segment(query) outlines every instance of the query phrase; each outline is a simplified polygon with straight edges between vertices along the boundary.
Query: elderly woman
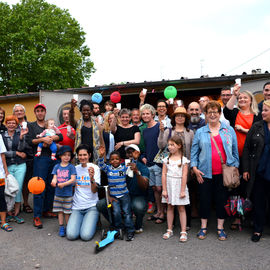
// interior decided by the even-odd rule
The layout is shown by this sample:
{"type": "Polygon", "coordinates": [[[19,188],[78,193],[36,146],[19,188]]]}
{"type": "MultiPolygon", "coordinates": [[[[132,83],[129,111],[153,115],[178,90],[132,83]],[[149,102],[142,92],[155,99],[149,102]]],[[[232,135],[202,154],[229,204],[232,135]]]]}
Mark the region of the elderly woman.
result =
{"type": "Polygon", "coordinates": [[[114,135],[115,141],[115,150],[119,151],[122,159],[125,159],[126,155],[125,151],[125,147],[131,144],[136,144],[137,146],[140,142],[140,131],[138,127],[138,126],[130,124],[131,117],[131,113],[129,109],[125,109],[120,110],[119,115],[120,123],[121,124],[117,125],[116,118],[115,119],[112,123],[110,127],[111,127],[111,131],[114,135]]]}
{"type": "Polygon", "coordinates": [[[97,124],[92,118],[93,105],[90,101],[86,100],[82,100],[79,107],[81,114],[81,118],[76,122],[74,118],[75,111],[74,111],[77,104],[77,100],[73,99],[71,101],[71,108],[69,112],[71,126],[76,130],[75,145],[75,151],[80,144],[84,144],[88,145],[92,150],[93,148],[93,154],[91,157],[95,163],[96,162],[98,158],[99,136],[100,136],[99,131],[97,124]]]}
{"type": "Polygon", "coordinates": [[[75,240],[80,237],[83,241],[88,241],[92,239],[96,231],[96,227],[99,217],[99,213],[96,207],[98,200],[97,186],[100,185],[100,170],[98,166],[92,163],[89,163],[89,160],[92,154],[92,150],[86,145],[80,145],[76,150],[79,162],[79,165],[76,166],[77,178],[76,176],[75,192],[73,198],[72,212],[67,225],[66,233],[68,240],[75,240]]]}
{"type": "Polygon", "coordinates": [[[213,197],[216,205],[217,226],[218,240],[226,240],[227,236],[224,230],[224,221],[226,214],[224,206],[227,199],[227,188],[223,186],[222,167],[221,161],[215,144],[216,142],[224,162],[229,166],[239,167],[239,159],[238,155],[236,134],[232,127],[229,127],[219,121],[221,114],[221,105],[216,101],[211,101],[206,105],[205,112],[207,120],[207,125],[197,130],[193,140],[191,151],[191,166],[199,184],[200,200],[201,229],[196,236],[200,239],[205,239],[207,232],[207,223],[211,210],[211,204],[213,197]]]}
{"type": "Polygon", "coordinates": [[[262,235],[265,222],[266,212],[266,202],[270,203],[270,166],[269,168],[270,160],[270,100],[263,101],[262,120],[255,123],[248,132],[243,152],[242,160],[243,164],[243,177],[246,182],[247,180],[247,194],[249,198],[252,193],[254,211],[254,229],[251,239],[254,242],[258,242],[262,235]]]}
{"type": "Polygon", "coordinates": [[[9,173],[13,175],[16,179],[19,185],[19,191],[15,198],[15,202],[14,213],[8,213],[13,216],[8,218],[13,219],[19,224],[24,223],[24,218],[19,217],[20,207],[22,199],[22,189],[25,175],[26,171],[26,156],[27,158],[26,149],[26,145],[25,136],[28,132],[28,129],[16,129],[19,123],[17,117],[13,115],[7,116],[5,121],[7,129],[2,136],[5,146],[7,150],[5,153],[6,161],[8,168],[9,173]]]}

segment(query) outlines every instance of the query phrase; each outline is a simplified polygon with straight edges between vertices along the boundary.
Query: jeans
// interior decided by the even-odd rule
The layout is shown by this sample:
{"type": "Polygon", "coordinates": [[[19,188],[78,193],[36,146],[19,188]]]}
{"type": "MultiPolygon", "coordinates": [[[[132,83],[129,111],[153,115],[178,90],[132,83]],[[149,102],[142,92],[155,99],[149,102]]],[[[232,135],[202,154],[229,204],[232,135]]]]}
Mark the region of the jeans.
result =
{"type": "MultiPolygon", "coordinates": [[[[136,217],[135,224],[135,228],[136,230],[142,228],[143,222],[143,218],[147,210],[147,201],[145,197],[141,196],[130,196],[131,204],[131,208],[132,214],[133,212],[136,217]]],[[[97,206],[98,211],[102,213],[105,218],[106,218],[108,222],[110,222],[109,219],[108,212],[106,204],[106,200],[105,198],[98,201],[97,206]]],[[[113,226],[114,226],[114,221],[113,224],[109,224],[113,226]]]]}
{"type": "Polygon", "coordinates": [[[19,191],[16,196],[15,198],[15,202],[21,202],[22,200],[22,189],[24,181],[24,179],[26,171],[26,163],[21,163],[23,164],[15,164],[8,166],[8,169],[9,173],[15,177],[19,185],[19,191]]]}
{"type": "Polygon", "coordinates": [[[42,178],[45,182],[46,186],[44,191],[40,194],[32,196],[34,197],[34,217],[40,217],[42,216],[42,212],[46,212],[52,209],[53,205],[54,195],[54,190],[55,190],[51,185],[52,177],[54,176],[51,174],[53,167],[59,162],[57,161],[53,161],[50,157],[44,156],[40,156],[42,157],[35,157],[34,160],[34,165],[33,176],[38,176],[42,178]]]}
{"type": "Polygon", "coordinates": [[[161,181],[162,175],[162,168],[157,165],[152,165],[154,166],[148,167],[148,169],[150,174],[149,177],[149,186],[162,186],[162,179],[161,181]]]}
{"type": "Polygon", "coordinates": [[[87,209],[79,210],[72,210],[72,212],[67,225],[66,231],[67,239],[70,240],[75,240],[79,238],[80,237],[83,241],[88,241],[92,239],[96,231],[96,226],[98,221],[99,215],[99,213],[96,207],[97,206],[94,206],[87,209]]]}

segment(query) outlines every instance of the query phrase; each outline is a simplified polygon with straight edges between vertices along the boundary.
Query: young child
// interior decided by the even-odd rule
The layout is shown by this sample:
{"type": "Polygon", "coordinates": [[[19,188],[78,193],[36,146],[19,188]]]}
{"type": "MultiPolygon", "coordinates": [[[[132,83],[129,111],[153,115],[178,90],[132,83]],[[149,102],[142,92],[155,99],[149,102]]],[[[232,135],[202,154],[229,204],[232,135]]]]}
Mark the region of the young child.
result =
{"type": "MultiPolygon", "coordinates": [[[[57,127],[55,125],[55,121],[52,119],[50,119],[45,122],[45,128],[46,128],[43,132],[36,136],[38,138],[49,136],[53,136],[61,133],[57,127]]],[[[50,144],[50,149],[52,153],[51,155],[51,159],[54,160],[56,160],[55,154],[56,156],[57,147],[55,142],[52,142],[51,146],[50,144]]],[[[37,153],[34,155],[37,157],[41,155],[42,147],[43,147],[43,143],[39,143],[37,149],[37,153]]]]}
{"type": "Polygon", "coordinates": [[[64,224],[64,218],[67,225],[71,212],[73,197],[72,199],[73,191],[73,183],[75,183],[76,175],[76,170],[74,166],[69,163],[72,157],[72,150],[70,146],[62,146],[58,152],[59,157],[60,155],[61,162],[54,166],[52,173],[54,175],[51,184],[55,189],[55,196],[53,206],[53,212],[58,212],[59,230],[59,236],[64,237],[66,234],[66,230],[64,224]]]}
{"type": "Polygon", "coordinates": [[[162,238],[166,240],[173,236],[174,206],[177,206],[181,225],[180,242],[187,242],[186,221],[186,216],[185,205],[189,205],[189,197],[187,185],[188,164],[190,161],[183,156],[183,142],[179,136],[172,136],[168,141],[168,149],[170,153],[168,157],[163,160],[162,179],[162,203],[167,203],[167,223],[168,227],[167,231],[162,238]]]}
{"type": "Polygon", "coordinates": [[[113,207],[114,227],[119,230],[123,228],[121,212],[123,211],[124,215],[124,224],[127,231],[127,241],[131,241],[134,240],[134,235],[135,229],[132,218],[130,200],[129,192],[127,188],[126,181],[126,175],[127,167],[123,164],[121,164],[121,160],[120,153],[116,151],[111,152],[109,162],[110,165],[106,165],[104,162],[105,148],[104,146],[100,146],[99,150],[99,154],[100,158],[99,157],[98,163],[99,167],[106,173],[108,178],[110,198],[110,202],[112,202],[113,207]]]}
{"type": "Polygon", "coordinates": [[[104,105],[105,111],[104,115],[103,113],[103,118],[104,118],[110,113],[108,112],[112,112],[114,110],[115,106],[115,105],[111,100],[107,100],[109,101],[106,101],[104,105]]]}

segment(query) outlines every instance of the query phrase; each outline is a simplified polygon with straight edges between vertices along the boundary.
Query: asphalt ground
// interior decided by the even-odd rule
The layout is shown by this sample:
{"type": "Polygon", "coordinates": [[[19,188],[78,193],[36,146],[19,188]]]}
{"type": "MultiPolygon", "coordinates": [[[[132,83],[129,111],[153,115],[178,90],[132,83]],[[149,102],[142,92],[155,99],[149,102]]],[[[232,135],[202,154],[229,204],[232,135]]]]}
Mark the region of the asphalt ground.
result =
{"type": "MultiPolygon", "coordinates": [[[[244,228],[243,232],[230,231],[229,226],[230,221],[226,222],[225,227],[228,237],[228,241],[219,241],[217,238],[215,218],[212,218],[208,228],[207,238],[203,240],[196,239],[196,234],[199,228],[199,219],[192,219],[192,227],[188,235],[188,243],[179,243],[179,224],[174,227],[174,236],[168,240],[163,240],[162,236],[166,229],[166,223],[157,225],[150,221],[144,221],[144,232],[135,236],[134,241],[130,242],[123,240],[118,240],[99,253],[95,255],[95,242],[100,240],[100,230],[98,230],[93,240],[88,242],[83,242],[82,240],[70,241],[58,236],[58,224],[57,219],[43,219],[43,229],[35,229],[32,224],[32,214],[21,213],[26,223],[20,225],[12,222],[13,232],[0,231],[0,270],[49,269],[55,269],[59,270],[66,269],[70,270],[99,269],[126,269],[176,269],[203,270],[210,269],[265,270],[270,269],[270,231],[268,226],[260,242],[254,243],[250,241],[251,228],[244,228]]],[[[107,227],[107,222],[102,218],[103,227],[107,227]]]]}

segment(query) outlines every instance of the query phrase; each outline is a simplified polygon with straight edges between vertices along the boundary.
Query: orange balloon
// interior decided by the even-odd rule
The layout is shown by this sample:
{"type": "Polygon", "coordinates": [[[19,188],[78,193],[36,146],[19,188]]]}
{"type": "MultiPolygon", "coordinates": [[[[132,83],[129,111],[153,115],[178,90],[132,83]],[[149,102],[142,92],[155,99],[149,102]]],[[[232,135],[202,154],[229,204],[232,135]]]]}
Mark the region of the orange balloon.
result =
{"type": "Polygon", "coordinates": [[[40,177],[33,177],[29,180],[28,184],[28,188],[31,193],[36,195],[40,194],[44,191],[45,187],[45,183],[43,179],[40,177]]]}

